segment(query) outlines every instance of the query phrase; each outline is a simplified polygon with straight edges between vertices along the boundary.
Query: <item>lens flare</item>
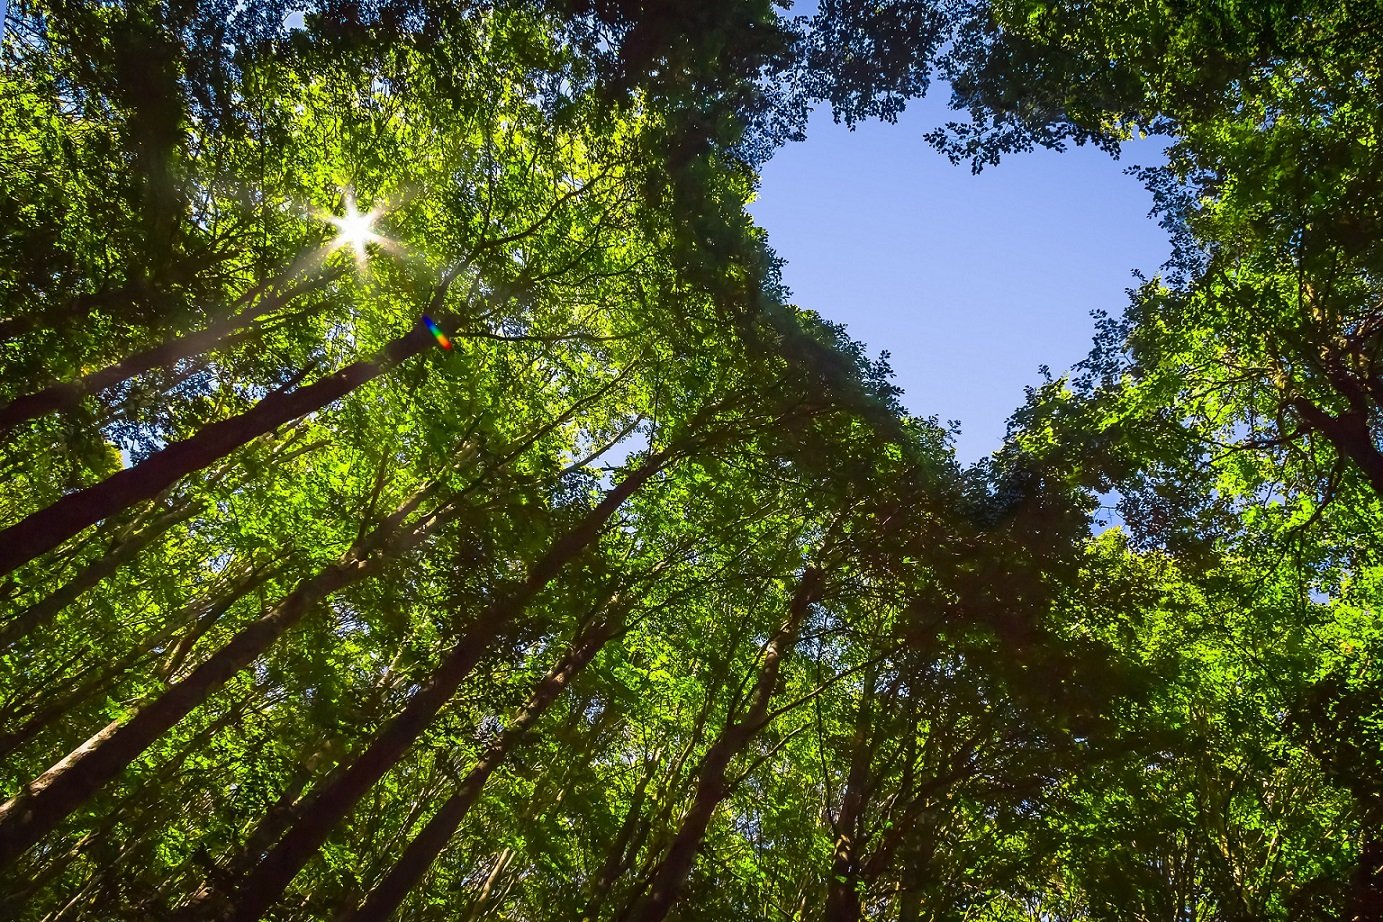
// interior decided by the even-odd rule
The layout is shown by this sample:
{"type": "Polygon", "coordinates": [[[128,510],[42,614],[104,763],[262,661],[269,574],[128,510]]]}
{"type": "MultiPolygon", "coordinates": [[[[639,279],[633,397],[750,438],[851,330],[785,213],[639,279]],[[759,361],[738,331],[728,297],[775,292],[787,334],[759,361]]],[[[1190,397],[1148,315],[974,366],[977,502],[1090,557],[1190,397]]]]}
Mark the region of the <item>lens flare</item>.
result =
{"type": "Polygon", "coordinates": [[[425,326],[445,351],[451,351],[453,347],[451,342],[432,318],[426,315],[422,315],[422,321],[425,326]]]}

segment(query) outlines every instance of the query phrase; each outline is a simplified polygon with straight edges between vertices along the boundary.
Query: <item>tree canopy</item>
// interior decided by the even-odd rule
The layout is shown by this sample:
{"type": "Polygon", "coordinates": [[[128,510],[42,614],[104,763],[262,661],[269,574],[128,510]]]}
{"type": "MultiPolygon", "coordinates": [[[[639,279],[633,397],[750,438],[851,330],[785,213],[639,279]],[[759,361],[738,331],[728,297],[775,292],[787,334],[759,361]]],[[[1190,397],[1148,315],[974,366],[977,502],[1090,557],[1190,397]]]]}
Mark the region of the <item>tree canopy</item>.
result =
{"type": "Polygon", "coordinates": [[[138,0],[98,5],[16,0],[5,13],[0,62],[0,916],[17,920],[498,919],[642,922],[748,919],[905,922],[1383,920],[1383,283],[1382,10],[1372,3],[1055,0],[824,0],[807,16],[768,0],[269,0],[138,0]],[[957,463],[946,427],[904,411],[887,362],[830,320],[831,305],[794,305],[766,235],[747,214],[761,167],[823,104],[843,123],[894,119],[937,80],[949,85],[957,120],[929,136],[938,153],[979,171],[1036,147],[1092,143],[1113,154],[1136,132],[1167,136],[1167,164],[1141,172],[1176,246],[1170,263],[1103,316],[1088,359],[1028,394],[1001,449],[976,466],[957,463]],[[1122,527],[1096,527],[1100,505],[1116,505],[1122,527]]]}

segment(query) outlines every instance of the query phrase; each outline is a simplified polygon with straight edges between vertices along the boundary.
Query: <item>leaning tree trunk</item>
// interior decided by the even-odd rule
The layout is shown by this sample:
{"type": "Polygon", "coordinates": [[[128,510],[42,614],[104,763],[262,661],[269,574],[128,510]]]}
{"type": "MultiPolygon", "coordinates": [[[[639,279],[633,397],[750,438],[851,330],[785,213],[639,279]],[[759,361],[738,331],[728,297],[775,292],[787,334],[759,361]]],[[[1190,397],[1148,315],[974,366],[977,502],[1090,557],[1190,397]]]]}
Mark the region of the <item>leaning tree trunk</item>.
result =
{"type": "Polygon", "coordinates": [[[661,754],[663,750],[659,747],[647,759],[647,765],[631,797],[625,817],[615,838],[608,848],[600,871],[587,886],[589,894],[586,905],[581,916],[581,922],[595,922],[598,916],[601,901],[613,888],[630,863],[628,856],[631,850],[631,845],[635,845],[642,818],[642,811],[648,787],[658,773],[661,754]]]}
{"type": "Polygon", "coordinates": [[[397,862],[369,894],[358,909],[342,917],[353,922],[383,922],[392,916],[410,890],[418,884],[443,850],[479,796],[486,782],[577,673],[583,669],[616,632],[618,622],[609,618],[582,633],[569,650],[542,679],[524,706],[497,740],[487,750],[461,784],[411,842],[397,862]]]}
{"type": "Polygon", "coordinates": [[[623,915],[625,922],[662,922],[682,892],[714,811],[730,792],[727,776],[730,763],[767,723],[770,702],[776,686],[782,659],[793,646],[808,608],[819,596],[823,580],[822,571],[810,565],[803,574],[785,620],[766,647],[749,708],[742,717],[725,727],[702,761],[693,802],[654,877],[648,896],[623,915]]]}
{"type": "MultiPolygon", "coordinates": [[[[355,762],[314,795],[300,822],[293,827],[239,885],[229,917],[239,922],[259,919],[276,902],[291,881],[326,840],[329,834],[367,792],[396,764],[433,721],[477,663],[489,645],[559,573],[563,567],[596,539],[612,515],[648,480],[670,461],[671,452],[654,453],[601,500],[575,527],[554,542],[530,570],[528,577],[515,592],[491,604],[466,634],[447,653],[436,670],[355,762]]],[[[205,915],[206,905],[189,907],[189,916],[205,915]]]]}
{"type": "Polygon", "coordinates": [[[47,864],[40,870],[36,868],[18,889],[0,895],[0,918],[19,917],[24,908],[33,909],[31,904],[42,891],[99,840],[110,833],[119,824],[118,815],[131,813],[135,808],[142,808],[163,790],[163,786],[177,775],[195,751],[227,726],[243,718],[249,702],[247,695],[192,736],[171,759],[157,769],[141,786],[126,797],[119,808],[62,854],[45,856],[47,864]]]}
{"type": "Polygon", "coordinates": [[[134,560],[147,548],[173,527],[193,517],[200,509],[197,503],[179,502],[127,539],[121,541],[109,551],[97,557],[65,583],[31,606],[0,628],[0,652],[46,624],[87,591],[95,587],[121,567],[134,560]]]}
{"type": "MultiPolygon", "coordinates": [[[[48,695],[41,706],[21,724],[6,728],[0,735],[0,759],[4,759],[58,722],[74,709],[109,690],[151,651],[175,634],[180,625],[186,625],[188,611],[194,625],[177,642],[180,648],[185,639],[198,637],[207,630],[241,598],[257,589],[273,574],[271,569],[263,568],[257,571],[252,569],[234,582],[228,591],[211,600],[202,600],[184,610],[184,615],[164,629],[151,632],[122,660],[103,665],[94,677],[60,695],[48,695]]],[[[85,675],[85,671],[74,678],[80,680],[85,675]]]]}
{"type": "Polygon", "coordinates": [[[0,808],[0,867],[10,863],[71,814],[104,785],[116,777],[154,742],[269,648],[283,634],[308,614],[320,600],[379,571],[388,559],[422,541],[458,511],[455,507],[427,517],[413,528],[401,532],[397,530],[424,494],[420,492],[341,558],[312,577],[303,580],[267,614],[245,628],[180,682],[174,683],[124,722],[111,723],[20,791],[0,808]]]}
{"type": "Polygon", "coordinates": [[[204,329],[172,339],[75,380],[56,383],[41,390],[20,396],[0,408],[0,433],[19,424],[50,413],[75,407],[88,395],[94,395],[154,369],[171,369],[179,363],[241,338],[253,331],[244,329],[263,316],[304,293],[322,285],[341,275],[342,270],[338,268],[279,292],[258,297],[248,308],[212,323],[204,329]]]}
{"type": "MultiPolygon", "coordinates": [[[[138,502],[152,498],[182,478],[204,468],[247,443],[309,413],[322,409],[428,347],[433,338],[420,322],[411,331],[389,343],[378,358],[356,362],[308,386],[268,396],[243,414],[205,426],[187,439],[171,444],[135,465],[115,473],[99,483],[67,495],[0,532],[0,575],[8,573],[65,542],[86,528],[138,502]]],[[[443,300],[451,275],[445,276],[434,297],[434,307],[443,300]]]]}
{"type": "Polygon", "coordinates": [[[1371,434],[1367,413],[1360,408],[1335,416],[1325,411],[1312,401],[1304,397],[1298,397],[1291,403],[1310,429],[1320,432],[1334,447],[1340,455],[1351,460],[1365,477],[1377,495],[1383,498],[1383,456],[1371,434]]]}

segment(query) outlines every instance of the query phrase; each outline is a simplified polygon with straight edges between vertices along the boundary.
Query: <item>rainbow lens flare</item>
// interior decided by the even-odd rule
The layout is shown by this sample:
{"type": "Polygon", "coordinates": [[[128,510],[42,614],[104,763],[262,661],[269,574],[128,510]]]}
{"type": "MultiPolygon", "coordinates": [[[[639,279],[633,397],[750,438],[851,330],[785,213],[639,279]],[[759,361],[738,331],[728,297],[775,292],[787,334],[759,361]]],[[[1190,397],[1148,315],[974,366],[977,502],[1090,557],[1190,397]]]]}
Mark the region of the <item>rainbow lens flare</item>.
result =
{"type": "Polygon", "coordinates": [[[434,320],[427,315],[423,315],[422,320],[424,324],[437,341],[441,348],[447,351],[451,351],[453,347],[451,342],[434,320]]]}

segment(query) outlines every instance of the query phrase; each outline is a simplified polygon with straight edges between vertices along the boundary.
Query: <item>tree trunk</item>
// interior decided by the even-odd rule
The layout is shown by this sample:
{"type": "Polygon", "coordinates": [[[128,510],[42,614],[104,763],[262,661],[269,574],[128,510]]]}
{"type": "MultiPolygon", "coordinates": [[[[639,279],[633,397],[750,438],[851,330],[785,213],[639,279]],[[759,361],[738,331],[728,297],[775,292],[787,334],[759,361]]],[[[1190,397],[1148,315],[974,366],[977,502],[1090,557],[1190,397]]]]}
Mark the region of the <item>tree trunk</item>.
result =
{"type": "MultiPolygon", "coordinates": [[[[178,643],[190,637],[200,636],[237,601],[268,579],[273,571],[266,567],[258,571],[251,570],[234,582],[229,591],[210,601],[204,600],[190,608],[191,614],[170,621],[169,627],[150,633],[122,660],[98,670],[96,675],[75,688],[55,697],[49,696],[42,707],[19,726],[0,732],[0,759],[4,759],[56,723],[70,711],[113,687],[125,673],[137,666],[142,658],[176,631],[179,623],[186,624],[189,619],[194,622],[192,629],[178,643]]],[[[78,680],[90,670],[84,670],[73,679],[78,680]]]]}
{"type": "Polygon", "coordinates": [[[129,538],[120,542],[110,551],[99,556],[59,588],[21,613],[0,630],[0,651],[4,651],[17,641],[46,624],[85,592],[97,585],[122,566],[132,561],[145,549],[171,528],[191,518],[200,508],[196,503],[182,503],[160,516],[129,538]]]}
{"type": "Polygon", "coordinates": [[[1375,824],[1366,822],[1356,870],[1351,890],[1347,915],[1348,922],[1376,922],[1383,919],[1383,835],[1375,824]]]}
{"type": "Polygon", "coordinates": [[[850,762],[841,808],[835,822],[836,838],[825,911],[825,922],[858,922],[862,912],[859,885],[861,879],[856,840],[864,807],[869,774],[871,753],[869,745],[874,697],[875,668],[871,665],[864,673],[860,705],[852,735],[850,762]]]}
{"type": "Polygon", "coordinates": [[[1383,452],[1380,452],[1370,433],[1367,414],[1356,410],[1339,416],[1332,416],[1307,398],[1298,397],[1291,403],[1309,427],[1325,436],[1340,454],[1353,462],[1371,485],[1376,494],[1383,498],[1383,452]]]}
{"type": "Polygon", "coordinates": [[[648,787],[657,772],[662,749],[660,747],[649,758],[647,767],[630,799],[630,805],[620,829],[608,850],[600,871],[593,884],[588,882],[587,889],[589,896],[581,918],[583,922],[595,922],[601,903],[630,864],[628,855],[640,824],[642,810],[648,787]]]}
{"type": "Polygon", "coordinates": [[[166,447],[133,466],[120,471],[91,486],[71,493],[0,532],[0,574],[8,573],[62,544],[88,527],[143,500],[150,499],[188,475],[202,469],[249,442],[307,414],[322,409],[401,362],[424,350],[433,339],[420,322],[413,330],[389,343],[379,358],[358,361],[321,380],[289,392],[272,393],[243,414],[205,426],[194,435],[166,447]]]}
{"type": "Polygon", "coordinates": [[[237,331],[302,294],[340,276],[343,270],[338,268],[277,293],[261,297],[248,308],[211,324],[205,329],[178,337],[72,381],[60,382],[38,391],[18,397],[0,409],[0,433],[29,420],[57,411],[76,407],[84,397],[95,394],[154,369],[170,369],[182,361],[205,353],[221,345],[237,331]]]}
{"type": "Polygon", "coordinates": [[[491,641],[553,580],[563,567],[596,539],[609,519],[638,489],[670,460],[669,451],[652,455],[617,486],[571,530],[558,539],[532,567],[525,582],[510,596],[493,602],[445,657],[434,673],[353,764],[314,796],[303,817],[247,876],[235,894],[230,917],[238,922],[260,919],[355,805],[401,758],[430,725],[480,659],[491,641]]]}
{"type": "Polygon", "coordinates": [[[622,917],[629,922],[662,922],[682,892],[714,811],[730,792],[727,777],[729,764],[748,744],[767,722],[769,704],[777,683],[782,659],[793,646],[808,608],[819,596],[822,583],[822,571],[810,565],[802,576],[787,617],[767,646],[749,708],[743,717],[726,726],[703,760],[692,805],[684,817],[680,828],[655,874],[648,896],[622,917]]]}
{"type": "Polygon", "coordinates": [[[121,772],[150,745],[246,667],[326,597],[377,572],[388,558],[421,542],[447,519],[447,514],[426,516],[420,524],[400,534],[397,530],[423,494],[418,494],[342,557],[312,577],[303,580],[267,614],[245,628],[180,682],[173,684],[125,721],[114,721],[24,788],[0,808],[0,867],[9,864],[121,772]]]}
{"type": "Polygon", "coordinates": [[[398,861],[364,900],[359,909],[343,917],[354,922],[383,922],[392,916],[410,890],[418,884],[443,850],[477,799],[490,775],[503,764],[508,755],[522,740],[525,734],[559,696],[573,676],[582,670],[616,632],[617,622],[611,619],[598,622],[574,642],[572,647],[546,675],[511,723],[485,753],[460,785],[408,846],[398,861]]]}
{"type": "Polygon", "coordinates": [[[16,919],[20,917],[25,901],[30,901],[100,839],[111,832],[119,824],[119,815],[137,808],[143,810],[150,800],[164,793],[164,786],[180,771],[194,752],[227,726],[243,717],[249,703],[247,696],[237,702],[216,719],[200,730],[170,759],[156,769],[152,776],[123,800],[120,807],[60,856],[50,857],[45,866],[26,880],[23,887],[7,893],[0,900],[0,917],[11,917],[4,914],[11,911],[16,919]]]}
{"type": "Polygon", "coordinates": [[[256,591],[275,574],[279,568],[271,565],[263,565],[258,568],[253,568],[233,584],[231,589],[210,603],[203,603],[182,635],[177,638],[156,672],[160,679],[166,681],[175,675],[195,646],[230,609],[240,599],[256,591]]]}
{"type": "Polygon", "coordinates": [[[466,916],[465,922],[476,922],[481,916],[500,877],[512,862],[515,854],[512,848],[506,847],[496,856],[495,863],[482,886],[480,891],[466,916]]]}

